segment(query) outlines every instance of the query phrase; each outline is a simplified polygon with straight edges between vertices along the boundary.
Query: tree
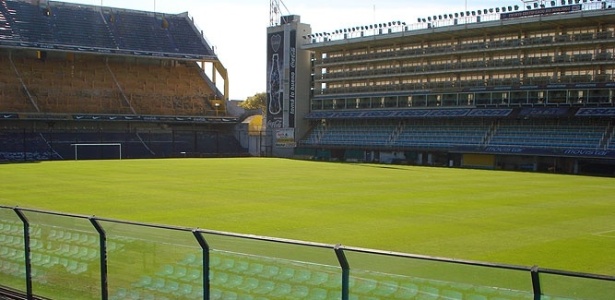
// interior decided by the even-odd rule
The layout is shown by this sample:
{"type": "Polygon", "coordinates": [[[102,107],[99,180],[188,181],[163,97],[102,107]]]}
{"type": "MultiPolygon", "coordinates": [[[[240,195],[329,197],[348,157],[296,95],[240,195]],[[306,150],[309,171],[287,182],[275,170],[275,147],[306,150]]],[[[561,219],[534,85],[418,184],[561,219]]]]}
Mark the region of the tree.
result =
{"type": "Polygon", "coordinates": [[[262,111],[265,111],[267,95],[266,91],[261,93],[258,93],[254,95],[247,98],[243,103],[239,104],[239,106],[247,110],[253,110],[262,109],[262,111]]]}

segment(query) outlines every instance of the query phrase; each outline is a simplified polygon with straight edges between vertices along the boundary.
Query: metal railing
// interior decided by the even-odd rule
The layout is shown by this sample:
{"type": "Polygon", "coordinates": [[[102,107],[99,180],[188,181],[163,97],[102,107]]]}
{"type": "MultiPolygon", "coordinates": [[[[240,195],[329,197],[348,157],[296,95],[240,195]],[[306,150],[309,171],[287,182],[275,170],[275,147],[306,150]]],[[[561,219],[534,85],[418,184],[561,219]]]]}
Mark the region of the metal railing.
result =
{"type": "Polygon", "coordinates": [[[0,281],[3,286],[26,293],[30,299],[35,296],[58,299],[332,299],[551,299],[559,297],[567,299],[611,299],[615,292],[615,277],[538,268],[457,260],[341,246],[189,228],[147,224],[29,209],[0,206],[0,281]]]}

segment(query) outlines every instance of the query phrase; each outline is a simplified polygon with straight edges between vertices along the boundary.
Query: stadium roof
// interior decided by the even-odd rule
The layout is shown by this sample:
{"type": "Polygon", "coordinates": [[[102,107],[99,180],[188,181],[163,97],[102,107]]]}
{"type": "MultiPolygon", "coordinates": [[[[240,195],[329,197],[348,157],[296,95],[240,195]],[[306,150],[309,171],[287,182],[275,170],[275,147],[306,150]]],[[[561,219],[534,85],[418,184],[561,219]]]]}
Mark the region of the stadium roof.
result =
{"type": "Polygon", "coordinates": [[[177,14],[167,14],[90,5],[75,4],[53,1],[34,4],[24,1],[9,0],[0,2],[0,46],[11,47],[100,53],[111,54],[177,58],[200,60],[217,60],[217,57],[200,30],[196,26],[187,13],[177,14]]]}
{"type": "Polygon", "coordinates": [[[302,45],[303,50],[324,50],[331,51],[343,49],[349,44],[368,42],[371,46],[388,45],[395,41],[406,42],[414,38],[420,40],[437,40],[470,37],[476,36],[478,32],[486,35],[506,32],[520,32],[526,30],[533,30],[548,27],[564,27],[584,25],[592,25],[599,26],[612,19],[615,15],[615,9],[610,8],[602,8],[602,3],[598,2],[589,7],[582,6],[578,4],[564,7],[570,9],[566,11],[558,11],[554,13],[544,13],[540,10],[525,10],[520,16],[495,13],[484,15],[482,21],[474,17],[472,21],[458,22],[454,19],[450,19],[445,22],[431,22],[406,25],[395,25],[385,30],[361,29],[347,33],[335,33],[317,34],[309,39],[309,43],[302,45]],[[535,14],[528,14],[535,11],[535,14]]]}

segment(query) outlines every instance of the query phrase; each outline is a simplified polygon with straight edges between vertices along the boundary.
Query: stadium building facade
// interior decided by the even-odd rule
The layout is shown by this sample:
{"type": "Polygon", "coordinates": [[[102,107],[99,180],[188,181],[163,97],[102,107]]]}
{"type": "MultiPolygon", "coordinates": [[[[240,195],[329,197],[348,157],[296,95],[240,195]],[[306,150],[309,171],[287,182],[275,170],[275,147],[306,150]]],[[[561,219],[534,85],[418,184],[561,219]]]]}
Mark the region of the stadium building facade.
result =
{"type": "Polygon", "coordinates": [[[615,38],[615,10],[613,1],[553,1],[549,2],[529,2],[527,7],[509,6],[419,18],[417,23],[410,25],[400,21],[341,29],[331,32],[307,34],[302,37],[300,50],[311,53],[311,69],[299,71],[312,73],[310,95],[308,108],[297,112],[297,116],[307,122],[300,123],[297,132],[307,132],[297,137],[296,155],[335,160],[395,162],[412,164],[593,174],[613,174],[615,170],[614,108],[615,38]]]}

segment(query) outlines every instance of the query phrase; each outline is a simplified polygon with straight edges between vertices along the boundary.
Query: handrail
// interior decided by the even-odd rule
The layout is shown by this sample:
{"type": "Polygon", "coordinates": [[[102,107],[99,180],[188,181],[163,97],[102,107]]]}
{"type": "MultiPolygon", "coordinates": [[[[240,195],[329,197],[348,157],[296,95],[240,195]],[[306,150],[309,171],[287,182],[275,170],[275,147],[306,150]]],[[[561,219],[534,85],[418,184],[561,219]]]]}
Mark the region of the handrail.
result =
{"type": "Polygon", "coordinates": [[[139,140],[148,151],[149,152],[153,155],[157,154],[147,145],[138,132],[137,131],[136,135],[139,140]]]}
{"type": "Polygon", "coordinates": [[[40,109],[37,104],[22,78],[15,64],[14,63],[12,56],[12,52],[9,52],[9,60],[12,68],[16,75],[16,76],[20,83],[23,89],[31,103],[33,105],[37,112],[41,112],[40,109]]]}
{"type": "Polygon", "coordinates": [[[135,110],[131,104],[116,77],[114,73],[111,69],[108,63],[108,59],[105,59],[105,65],[107,69],[111,75],[122,97],[125,102],[129,107],[132,113],[136,115],[137,114],[135,110]]]}

